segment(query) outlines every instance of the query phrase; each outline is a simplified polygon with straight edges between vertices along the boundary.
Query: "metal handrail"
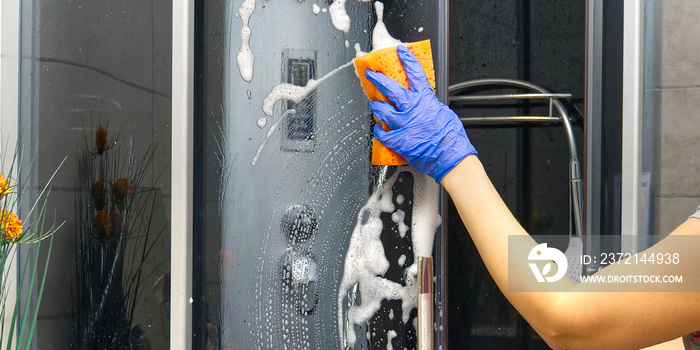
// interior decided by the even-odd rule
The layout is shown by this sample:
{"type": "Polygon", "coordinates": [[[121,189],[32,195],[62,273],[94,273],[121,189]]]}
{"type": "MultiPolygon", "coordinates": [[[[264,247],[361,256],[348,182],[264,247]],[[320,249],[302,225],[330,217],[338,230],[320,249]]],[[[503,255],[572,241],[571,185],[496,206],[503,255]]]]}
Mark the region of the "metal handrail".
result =
{"type": "Polygon", "coordinates": [[[474,124],[531,123],[542,123],[561,122],[566,134],[570,155],[569,179],[570,187],[570,201],[573,207],[574,231],[571,235],[577,237],[581,237],[583,233],[582,226],[582,185],[580,165],[577,150],[569,116],[566,110],[558,99],[571,97],[571,94],[554,94],[544,88],[526,81],[511,79],[492,78],[466,81],[455,84],[449,86],[449,102],[468,101],[502,100],[537,99],[548,99],[550,106],[550,116],[512,116],[476,117],[460,118],[463,123],[474,124]],[[537,92],[533,94],[511,94],[464,96],[452,96],[452,94],[465,89],[479,86],[512,86],[537,92]],[[552,117],[552,106],[556,109],[559,115],[558,117],[552,117]]]}
{"type": "Polygon", "coordinates": [[[458,96],[450,96],[449,100],[452,102],[463,101],[470,101],[493,100],[508,100],[531,99],[540,99],[563,98],[567,98],[571,97],[571,94],[566,94],[558,93],[560,94],[550,93],[537,93],[535,94],[509,94],[487,95],[458,96]]]}
{"type": "Polygon", "coordinates": [[[463,123],[472,124],[508,124],[531,123],[546,123],[559,122],[561,121],[559,117],[545,116],[484,116],[480,117],[460,117],[460,119],[463,123]]]}

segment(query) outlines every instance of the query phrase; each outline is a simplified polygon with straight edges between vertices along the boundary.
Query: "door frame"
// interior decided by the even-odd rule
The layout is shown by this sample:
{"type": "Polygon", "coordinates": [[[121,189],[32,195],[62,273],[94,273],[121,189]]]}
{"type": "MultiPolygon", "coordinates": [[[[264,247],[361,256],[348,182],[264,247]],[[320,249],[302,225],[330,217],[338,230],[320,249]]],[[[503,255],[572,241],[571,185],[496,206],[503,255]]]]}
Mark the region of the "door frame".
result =
{"type": "Polygon", "coordinates": [[[192,252],[193,232],[193,159],[194,69],[194,0],[173,0],[172,39],[172,172],[171,239],[171,278],[170,349],[188,350],[192,348],[192,314],[193,290],[192,286],[193,256],[192,252]]]}

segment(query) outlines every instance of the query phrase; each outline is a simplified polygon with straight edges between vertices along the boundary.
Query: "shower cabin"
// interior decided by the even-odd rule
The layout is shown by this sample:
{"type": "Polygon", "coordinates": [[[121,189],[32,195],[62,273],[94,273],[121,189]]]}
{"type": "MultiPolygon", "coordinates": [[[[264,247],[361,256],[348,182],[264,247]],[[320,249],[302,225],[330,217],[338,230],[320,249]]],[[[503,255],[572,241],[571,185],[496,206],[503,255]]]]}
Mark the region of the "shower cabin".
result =
{"type": "MultiPolygon", "coordinates": [[[[640,172],[623,168],[623,148],[636,147],[622,123],[643,118],[622,113],[621,98],[637,91],[624,84],[622,42],[634,42],[634,32],[621,26],[628,7],[639,3],[596,0],[527,1],[369,0],[152,0],[126,2],[3,0],[1,16],[2,145],[13,144],[22,129],[28,150],[45,149],[27,188],[38,189],[65,155],[72,156],[91,132],[90,118],[123,128],[113,148],[130,155],[159,144],[142,186],[154,194],[148,216],[161,234],[146,263],[133,305],[133,321],[120,332],[132,348],[173,349],[458,349],[547,348],[493,285],[451,202],[433,181],[407,167],[371,166],[372,117],[351,59],[392,38],[404,42],[431,39],[438,97],[460,115],[494,184],[514,214],[531,233],[579,237],[593,250],[584,233],[618,234],[635,220],[636,201],[628,199],[640,172]],[[424,285],[432,294],[418,296],[416,263],[432,257],[434,278],[424,285]],[[536,124],[482,122],[494,105],[498,116],[535,117],[536,124]],[[546,102],[541,106],[527,97],[501,100],[511,94],[534,94],[546,102]],[[451,89],[471,101],[467,107],[449,96],[451,89]],[[494,91],[480,83],[505,83],[494,91]],[[420,308],[418,300],[428,300],[432,310],[420,308]],[[580,171],[570,161],[581,158],[580,171]],[[480,100],[488,94],[498,102],[480,100]]],[[[72,229],[89,220],[75,214],[77,165],[70,159],[56,178],[48,207],[55,206],[69,233],[56,240],[38,321],[34,347],[71,348],[81,336],[79,289],[97,290],[80,279],[75,267],[80,247],[72,229]]],[[[654,127],[644,115],[644,136],[652,138],[654,127]]],[[[108,340],[112,328],[100,328],[108,340]]],[[[657,160],[644,158],[645,168],[657,160]]],[[[37,295],[29,295],[29,307],[37,295]]]]}

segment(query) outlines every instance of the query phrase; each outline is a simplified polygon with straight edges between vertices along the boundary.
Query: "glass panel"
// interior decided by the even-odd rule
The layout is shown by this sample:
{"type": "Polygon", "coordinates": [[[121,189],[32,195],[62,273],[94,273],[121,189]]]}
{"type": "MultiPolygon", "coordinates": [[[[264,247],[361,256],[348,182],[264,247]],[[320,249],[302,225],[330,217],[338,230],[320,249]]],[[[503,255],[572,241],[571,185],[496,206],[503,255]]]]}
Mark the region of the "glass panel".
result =
{"type": "MultiPolygon", "coordinates": [[[[572,97],[561,100],[570,116],[577,149],[583,150],[582,138],[584,83],[586,2],[582,1],[513,1],[487,0],[483,1],[451,1],[450,6],[450,84],[481,79],[505,78],[523,81],[543,87],[554,93],[570,93],[572,97]]],[[[532,234],[567,235],[573,230],[569,193],[569,173],[570,155],[565,130],[560,123],[502,125],[465,123],[467,133],[479,153],[479,157],[499,193],[524,228],[532,234]]],[[[504,297],[488,273],[454,206],[450,204],[448,213],[448,265],[449,342],[451,346],[467,349],[550,349],[504,297]]],[[[507,116],[548,116],[550,105],[533,101],[509,100],[505,102],[481,101],[474,103],[451,103],[451,107],[462,117],[507,116]]],[[[529,93],[533,91],[499,85],[468,89],[460,93],[471,95],[529,93]]]]}
{"type": "MultiPolygon", "coordinates": [[[[207,238],[195,242],[195,348],[333,349],[348,346],[356,348],[416,348],[415,311],[404,273],[414,260],[412,239],[415,205],[428,203],[428,214],[438,214],[438,186],[432,181],[406,167],[391,168],[370,166],[371,113],[351,62],[358,50],[369,51],[373,33],[380,35],[382,18],[390,35],[405,42],[432,38],[434,58],[442,50],[437,40],[437,10],[441,2],[429,1],[395,2],[347,1],[246,1],[203,1],[198,3],[198,55],[195,172],[195,231],[207,238]]],[[[437,334],[446,328],[439,324],[437,334]]]]}
{"type": "MultiPolygon", "coordinates": [[[[167,349],[169,344],[170,188],[171,2],[164,0],[130,1],[57,1],[23,0],[21,4],[22,27],[21,104],[20,122],[23,147],[40,154],[38,165],[32,172],[31,185],[44,184],[64,157],[69,157],[52,182],[53,188],[48,205],[50,214],[56,207],[56,219],[66,222],[56,235],[36,333],[38,348],[71,349],[167,349]]],[[[25,177],[30,169],[25,166],[21,171],[25,177]]]]}

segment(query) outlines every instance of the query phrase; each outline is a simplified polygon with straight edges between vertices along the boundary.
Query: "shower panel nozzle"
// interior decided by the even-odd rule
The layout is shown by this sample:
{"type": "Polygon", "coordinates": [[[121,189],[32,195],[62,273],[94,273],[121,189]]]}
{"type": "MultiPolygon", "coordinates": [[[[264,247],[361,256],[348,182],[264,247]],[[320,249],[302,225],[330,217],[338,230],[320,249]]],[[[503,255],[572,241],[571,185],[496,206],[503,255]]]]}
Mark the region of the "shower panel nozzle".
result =
{"type": "Polygon", "coordinates": [[[281,229],[286,240],[295,247],[303,244],[312,239],[317,231],[318,219],[315,211],[305,204],[296,204],[287,208],[287,209],[282,220],[281,229]]]}

